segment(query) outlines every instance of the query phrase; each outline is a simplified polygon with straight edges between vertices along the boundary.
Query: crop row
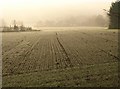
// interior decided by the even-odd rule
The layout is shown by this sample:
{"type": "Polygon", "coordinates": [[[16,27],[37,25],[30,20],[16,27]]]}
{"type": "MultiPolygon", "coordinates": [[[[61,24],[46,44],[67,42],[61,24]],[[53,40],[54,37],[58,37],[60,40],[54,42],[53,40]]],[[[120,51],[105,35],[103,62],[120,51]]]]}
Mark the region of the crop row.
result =
{"type": "Polygon", "coordinates": [[[19,45],[12,50],[8,53],[4,54],[6,56],[3,56],[3,75],[21,74],[25,73],[38,72],[38,71],[62,69],[75,67],[79,67],[87,65],[101,64],[103,63],[116,62],[117,60],[116,53],[117,55],[117,44],[110,41],[106,42],[105,39],[99,38],[101,37],[95,37],[88,34],[90,33],[84,33],[80,31],[53,31],[49,32],[45,31],[46,32],[36,33],[38,35],[33,34],[32,36],[28,36],[26,35],[27,40],[20,45],[19,45]],[[109,50],[112,50],[110,55],[109,50]]]}

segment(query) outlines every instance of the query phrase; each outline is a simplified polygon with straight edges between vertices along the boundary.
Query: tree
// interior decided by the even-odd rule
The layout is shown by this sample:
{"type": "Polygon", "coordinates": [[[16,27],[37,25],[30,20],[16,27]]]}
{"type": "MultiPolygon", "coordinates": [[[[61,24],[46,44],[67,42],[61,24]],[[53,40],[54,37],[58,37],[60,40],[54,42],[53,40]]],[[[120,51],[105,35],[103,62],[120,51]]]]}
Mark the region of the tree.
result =
{"type": "Polygon", "coordinates": [[[109,19],[110,17],[109,29],[120,29],[120,1],[118,0],[116,2],[112,3],[110,9],[108,13],[109,19]]]}
{"type": "Polygon", "coordinates": [[[98,26],[104,27],[105,26],[107,21],[106,20],[102,15],[99,15],[95,17],[95,21],[97,27],[98,26]]]}
{"type": "Polygon", "coordinates": [[[19,28],[16,24],[16,20],[14,20],[14,31],[19,31],[19,28]]]}
{"type": "Polygon", "coordinates": [[[25,28],[22,24],[20,27],[20,31],[25,31],[25,28]]]}

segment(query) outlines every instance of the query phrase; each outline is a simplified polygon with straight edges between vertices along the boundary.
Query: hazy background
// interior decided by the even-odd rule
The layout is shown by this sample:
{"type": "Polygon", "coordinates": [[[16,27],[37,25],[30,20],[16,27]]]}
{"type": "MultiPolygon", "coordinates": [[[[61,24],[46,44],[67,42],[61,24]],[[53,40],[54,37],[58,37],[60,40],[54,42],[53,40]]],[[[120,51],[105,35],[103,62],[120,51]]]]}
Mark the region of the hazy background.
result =
{"type": "Polygon", "coordinates": [[[20,24],[22,23],[27,26],[37,27],[42,26],[80,26],[84,25],[86,26],[88,25],[92,26],[96,25],[101,26],[107,25],[108,19],[107,17],[106,19],[106,13],[102,10],[105,9],[109,10],[112,1],[113,2],[116,0],[0,0],[0,19],[2,24],[4,21],[4,24],[9,25],[13,24],[13,20],[16,20],[18,24],[20,24]],[[95,22],[98,21],[97,23],[95,22]]]}

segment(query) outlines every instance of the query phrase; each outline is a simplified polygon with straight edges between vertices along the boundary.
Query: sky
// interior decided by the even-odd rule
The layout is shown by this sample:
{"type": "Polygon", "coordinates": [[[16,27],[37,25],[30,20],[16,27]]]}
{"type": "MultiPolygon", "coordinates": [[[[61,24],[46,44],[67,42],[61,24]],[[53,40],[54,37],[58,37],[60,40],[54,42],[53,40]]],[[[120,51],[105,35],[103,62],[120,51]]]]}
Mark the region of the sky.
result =
{"type": "Polygon", "coordinates": [[[11,23],[14,19],[18,21],[22,21],[23,23],[27,25],[31,25],[41,20],[43,21],[46,20],[57,20],[63,18],[65,18],[69,16],[79,16],[79,15],[83,16],[92,15],[96,15],[100,14],[104,15],[106,13],[102,10],[105,9],[109,10],[109,8],[111,4],[111,2],[113,2],[116,0],[0,0],[0,19],[4,19],[7,23],[11,23]]]}

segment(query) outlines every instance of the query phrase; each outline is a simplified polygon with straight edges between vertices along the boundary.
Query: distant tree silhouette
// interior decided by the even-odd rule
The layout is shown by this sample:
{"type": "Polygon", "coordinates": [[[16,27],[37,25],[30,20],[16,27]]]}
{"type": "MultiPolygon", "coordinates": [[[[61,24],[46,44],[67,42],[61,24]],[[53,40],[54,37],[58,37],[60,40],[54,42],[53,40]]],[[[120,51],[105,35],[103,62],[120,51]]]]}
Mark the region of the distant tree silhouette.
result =
{"type": "Polygon", "coordinates": [[[14,20],[14,31],[19,31],[19,28],[16,24],[16,20],[14,20]]]}
{"type": "Polygon", "coordinates": [[[19,31],[19,27],[15,25],[14,26],[14,31],[19,31]]]}
{"type": "Polygon", "coordinates": [[[20,31],[25,31],[25,28],[22,24],[20,27],[20,31]]]}
{"type": "Polygon", "coordinates": [[[110,29],[120,29],[120,1],[118,0],[116,2],[112,3],[110,9],[108,13],[110,19],[109,28],[110,29]]]}
{"type": "Polygon", "coordinates": [[[99,15],[95,17],[95,20],[96,26],[105,26],[106,24],[106,19],[101,15],[99,15]]]}

